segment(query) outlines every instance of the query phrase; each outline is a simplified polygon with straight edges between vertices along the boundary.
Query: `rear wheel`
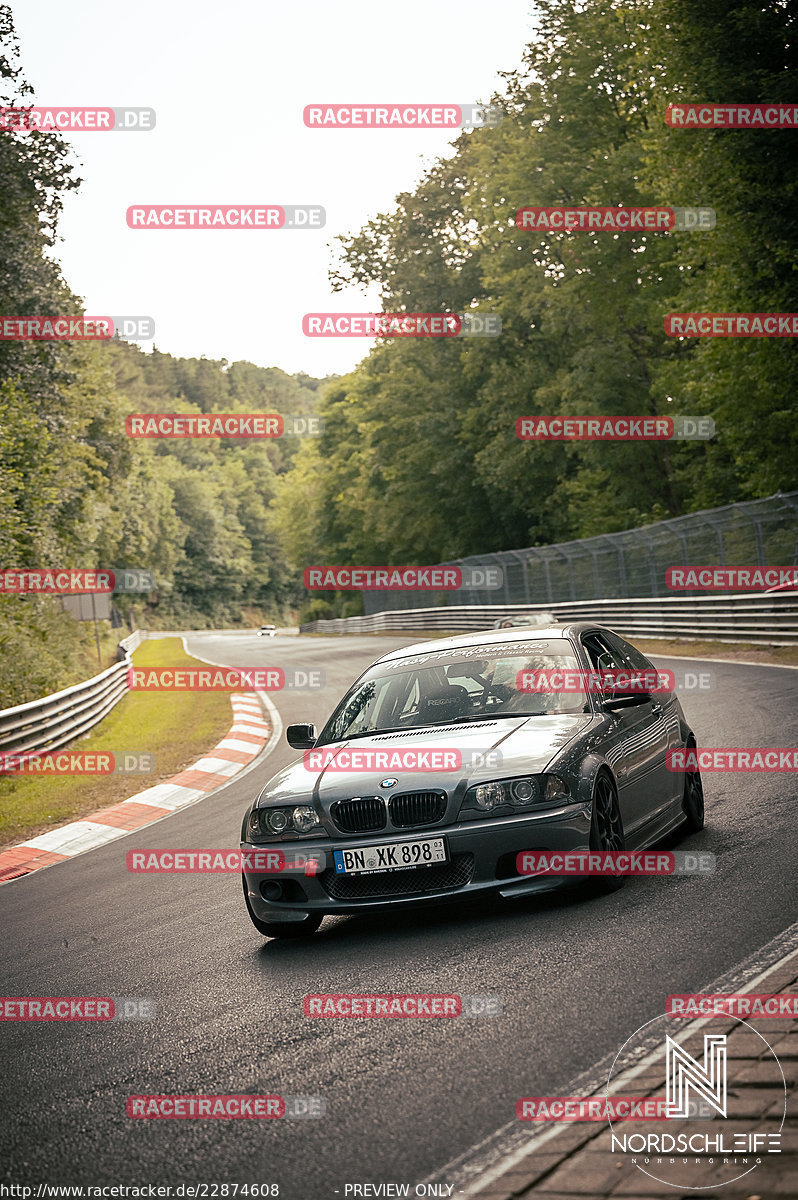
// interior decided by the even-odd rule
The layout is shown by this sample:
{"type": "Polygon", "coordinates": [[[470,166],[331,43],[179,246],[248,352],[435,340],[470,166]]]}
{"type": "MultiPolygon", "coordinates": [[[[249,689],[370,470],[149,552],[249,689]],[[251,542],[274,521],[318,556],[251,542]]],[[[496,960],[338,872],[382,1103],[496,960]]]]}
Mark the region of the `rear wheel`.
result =
{"type": "Polygon", "coordinates": [[[275,938],[301,938],[310,936],[315,933],[321,924],[323,916],[312,913],[308,914],[302,922],[266,922],[257,917],[251,908],[245,879],[242,875],[242,882],[246,907],[252,923],[258,932],[266,937],[275,938]]]}
{"type": "MultiPolygon", "coordinates": [[[[700,832],[705,825],[703,784],[697,765],[695,771],[686,771],[685,776],[683,800],[683,808],[685,816],[685,827],[688,832],[700,832]]],[[[688,752],[697,750],[695,744],[688,743],[686,748],[688,752]]]]}
{"type": "MultiPolygon", "coordinates": [[[[589,846],[592,851],[618,851],[626,848],[616,788],[609,775],[603,772],[597,777],[594,789],[589,846]]],[[[623,886],[625,879],[624,874],[596,876],[592,881],[597,891],[604,893],[616,891],[623,886]]]]}

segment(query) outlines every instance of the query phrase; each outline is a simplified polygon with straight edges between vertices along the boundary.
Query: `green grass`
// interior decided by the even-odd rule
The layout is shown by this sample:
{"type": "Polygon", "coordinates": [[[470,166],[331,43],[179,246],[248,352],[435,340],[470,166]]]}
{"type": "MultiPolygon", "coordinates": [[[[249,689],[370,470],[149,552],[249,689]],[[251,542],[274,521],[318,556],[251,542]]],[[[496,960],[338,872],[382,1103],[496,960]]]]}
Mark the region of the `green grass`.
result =
{"type": "MultiPolygon", "coordinates": [[[[233,721],[229,692],[132,692],[127,694],[90,734],[69,746],[72,751],[112,751],[116,754],[131,751],[147,751],[155,755],[155,771],[149,774],[93,776],[0,776],[0,848],[22,841],[66,822],[121,801],[176,774],[212,748],[226,733],[233,721]]],[[[153,668],[198,666],[199,660],[185,654],[179,637],[143,643],[133,656],[136,667],[153,668]]]]}
{"type": "Polygon", "coordinates": [[[779,646],[693,639],[649,639],[633,636],[628,639],[647,656],[678,657],[737,660],[767,664],[798,666],[798,646],[779,646]]]}

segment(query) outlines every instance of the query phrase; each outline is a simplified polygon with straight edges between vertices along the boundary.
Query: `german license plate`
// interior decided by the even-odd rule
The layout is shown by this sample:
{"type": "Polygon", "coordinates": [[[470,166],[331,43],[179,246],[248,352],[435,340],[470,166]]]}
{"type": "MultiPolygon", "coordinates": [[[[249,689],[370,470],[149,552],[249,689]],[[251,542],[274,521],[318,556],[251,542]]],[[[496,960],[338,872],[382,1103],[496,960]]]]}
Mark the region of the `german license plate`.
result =
{"type": "Polygon", "coordinates": [[[349,874],[380,873],[416,867],[430,866],[448,861],[447,849],[443,837],[391,843],[351,849],[334,849],[333,854],[336,874],[349,874]]]}

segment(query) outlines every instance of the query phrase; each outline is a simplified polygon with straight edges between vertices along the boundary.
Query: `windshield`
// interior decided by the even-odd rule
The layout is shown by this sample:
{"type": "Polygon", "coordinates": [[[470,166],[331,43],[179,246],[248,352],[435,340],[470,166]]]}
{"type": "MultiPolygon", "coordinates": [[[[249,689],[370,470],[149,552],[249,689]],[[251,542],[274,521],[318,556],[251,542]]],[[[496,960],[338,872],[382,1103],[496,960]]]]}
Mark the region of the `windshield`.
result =
{"type": "Polygon", "coordinates": [[[500,717],[518,717],[590,711],[585,691],[523,690],[523,673],[575,671],[579,667],[573,648],[566,639],[546,639],[505,645],[471,647],[415,655],[374,665],[341,701],[319,737],[317,746],[375,732],[397,731],[500,717]]]}

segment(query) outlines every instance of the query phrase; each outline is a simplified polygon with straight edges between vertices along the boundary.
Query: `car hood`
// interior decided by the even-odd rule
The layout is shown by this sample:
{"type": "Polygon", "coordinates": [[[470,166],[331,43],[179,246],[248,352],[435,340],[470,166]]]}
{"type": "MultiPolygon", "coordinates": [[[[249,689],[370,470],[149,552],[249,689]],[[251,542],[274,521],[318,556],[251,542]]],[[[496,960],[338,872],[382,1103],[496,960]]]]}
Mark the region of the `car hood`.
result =
{"type": "Polygon", "coordinates": [[[294,803],[316,799],[326,811],[336,799],[381,793],[380,783],[390,778],[396,781],[390,790],[397,793],[413,790],[444,789],[450,796],[459,784],[522,774],[535,774],[543,772],[562,749],[594,720],[589,714],[557,715],[520,718],[493,718],[477,723],[373,735],[332,744],[303,753],[303,759],[277,773],[260,793],[257,804],[294,803]],[[404,769],[402,756],[406,751],[428,752],[430,765],[434,764],[433,752],[438,752],[437,761],[449,763],[444,769],[404,769]],[[347,753],[360,756],[358,770],[341,764],[347,761],[347,753]],[[377,760],[375,751],[386,756],[377,760]]]}

